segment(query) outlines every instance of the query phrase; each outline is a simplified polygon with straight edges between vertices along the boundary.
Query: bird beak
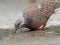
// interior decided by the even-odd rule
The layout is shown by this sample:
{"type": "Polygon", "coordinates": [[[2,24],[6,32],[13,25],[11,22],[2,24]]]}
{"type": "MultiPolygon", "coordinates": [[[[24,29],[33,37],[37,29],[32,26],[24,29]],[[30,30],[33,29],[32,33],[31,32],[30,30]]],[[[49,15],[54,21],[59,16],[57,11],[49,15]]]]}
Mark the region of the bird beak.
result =
{"type": "Polygon", "coordinates": [[[15,34],[18,29],[16,28],[15,28],[15,32],[14,32],[15,34]]]}

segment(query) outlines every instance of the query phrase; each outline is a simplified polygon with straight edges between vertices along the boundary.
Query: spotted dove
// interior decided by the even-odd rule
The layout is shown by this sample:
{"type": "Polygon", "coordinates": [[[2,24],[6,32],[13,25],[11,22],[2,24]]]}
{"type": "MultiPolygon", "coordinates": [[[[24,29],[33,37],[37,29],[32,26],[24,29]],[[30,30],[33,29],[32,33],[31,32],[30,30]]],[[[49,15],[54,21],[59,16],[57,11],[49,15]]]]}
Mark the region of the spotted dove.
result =
{"type": "Polygon", "coordinates": [[[45,27],[48,20],[51,15],[55,13],[55,9],[59,7],[60,7],[60,3],[56,2],[54,1],[56,0],[45,0],[40,4],[41,3],[33,4],[27,8],[23,11],[23,20],[19,19],[16,21],[14,25],[16,29],[19,29],[25,27],[30,29],[31,30],[41,29],[41,30],[45,27]]]}

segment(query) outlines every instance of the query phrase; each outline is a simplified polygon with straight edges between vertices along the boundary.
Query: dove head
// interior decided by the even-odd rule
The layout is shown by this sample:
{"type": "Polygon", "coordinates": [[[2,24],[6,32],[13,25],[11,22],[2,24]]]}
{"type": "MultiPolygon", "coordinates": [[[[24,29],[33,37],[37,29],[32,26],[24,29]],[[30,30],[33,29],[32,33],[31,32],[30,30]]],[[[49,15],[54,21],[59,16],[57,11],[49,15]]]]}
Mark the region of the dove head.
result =
{"type": "Polygon", "coordinates": [[[21,28],[26,27],[26,25],[24,19],[23,20],[19,18],[19,20],[18,18],[14,25],[16,29],[20,29],[21,28]]]}

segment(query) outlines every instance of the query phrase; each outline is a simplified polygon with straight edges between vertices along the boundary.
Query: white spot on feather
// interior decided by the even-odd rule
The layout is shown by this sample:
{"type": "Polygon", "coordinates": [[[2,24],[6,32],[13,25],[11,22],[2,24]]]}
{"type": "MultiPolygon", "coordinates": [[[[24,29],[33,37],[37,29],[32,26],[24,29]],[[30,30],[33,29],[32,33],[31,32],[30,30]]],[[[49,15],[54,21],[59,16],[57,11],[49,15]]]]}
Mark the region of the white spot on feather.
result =
{"type": "Polygon", "coordinates": [[[40,5],[38,5],[38,8],[41,9],[43,7],[40,5]]]}

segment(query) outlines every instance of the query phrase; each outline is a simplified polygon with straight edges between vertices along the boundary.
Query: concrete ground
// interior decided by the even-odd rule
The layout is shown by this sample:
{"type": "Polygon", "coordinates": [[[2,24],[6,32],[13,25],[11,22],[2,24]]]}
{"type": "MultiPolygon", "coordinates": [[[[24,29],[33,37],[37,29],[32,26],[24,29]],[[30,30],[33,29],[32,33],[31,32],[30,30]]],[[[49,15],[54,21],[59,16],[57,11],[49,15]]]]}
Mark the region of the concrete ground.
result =
{"type": "Polygon", "coordinates": [[[60,45],[60,26],[53,26],[45,28],[45,30],[39,32],[35,31],[30,32],[25,29],[21,29],[19,30],[15,33],[13,32],[16,30],[12,29],[0,29],[0,45],[60,45]]]}

